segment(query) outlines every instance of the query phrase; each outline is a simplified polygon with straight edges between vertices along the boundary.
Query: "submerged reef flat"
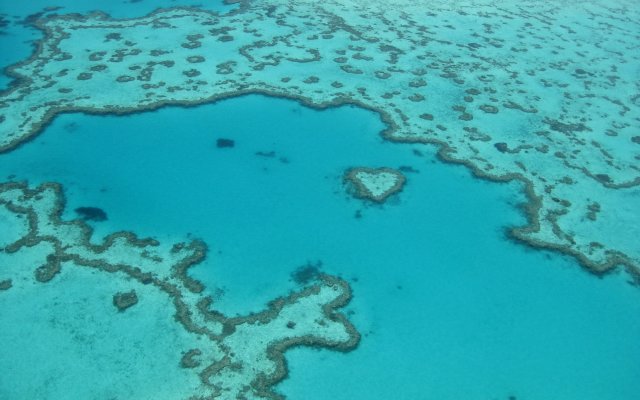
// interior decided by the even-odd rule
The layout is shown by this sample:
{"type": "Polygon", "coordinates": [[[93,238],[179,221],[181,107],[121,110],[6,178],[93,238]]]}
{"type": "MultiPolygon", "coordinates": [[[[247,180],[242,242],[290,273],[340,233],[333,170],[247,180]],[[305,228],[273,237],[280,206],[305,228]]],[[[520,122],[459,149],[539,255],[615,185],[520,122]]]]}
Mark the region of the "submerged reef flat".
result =
{"type": "MultiPolygon", "coordinates": [[[[70,283],[78,277],[89,281],[90,292],[106,290],[102,303],[111,324],[148,318],[140,313],[156,306],[171,307],[175,310],[172,325],[178,331],[179,347],[175,348],[175,368],[190,377],[191,385],[176,394],[162,393],[169,398],[280,398],[271,387],[287,375],[283,353],[292,346],[314,346],[346,351],[358,345],[359,333],[336,309],[349,302],[351,294],[348,284],[338,278],[321,274],[301,290],[271,302],[265,311],[245,316],[228,317],[215,310],[212,298],[204,296],[202,283],[187,276],[187,270],[206,256],[206,246],[198,241],[168,245],[152,239],[139,239],[133,233],[121,232],[111,234],[100,244],[90,243],[92,232],[83,220],[63,221],[60,217],[64,207],[61,189],[58,184],[45,184],[32,189],[25,184],[8,183],[0,185],[0,217],[4,223],[0,241],[0,263],[5,266],[0,272],[0,304],[19,304],[46,298],[52,287],[59,294],[77,293],[86,300],[87,294],[79,293],[87,287],[80,281],[74,292],[70,283]]],[[[48,383],[47,390],[64,392],[63,384],[48,383]]],[[[48,308],[60,305],[57,299],[42,306],[48,308]]],[[[163,333],[155,333],[153,341],[162,340],[163,333]]],[[[102,328],[95,326],[91,332],[99,332],[102,328]]],[[[41,392],[36,397],[50,397],[41,392]]],[[[31,309],[36,310],[42,307],[34,305],[31,309]]]]}
{"type": "Polygon", "coordinates": [[[164,9],[138,19],[114,20],[103,14],[53,16],[35,22],[45,35],[32,57],[8,70],[19,81],[0,96],[0,151],[9,151],[39,132],[55,115],[64,112],[117,113],[139,112],[170,104],[193,105],[248,93],[261,93],[295,99],[318,108],[350,103],[379,112],[388,127],[382,134],[389,141],[439,145],[442,159],[467,165],[478,176],[501,181],[517,179],[525,184],[529,225],[511,230],[512,236],[536,246],[559,250],[577,257],[592,272],[602,274],[621,264],[638,277],[640,273],[640,249],[636,239],[640,234],[640,87],[638,82],[640,27],[640,9],[634,1],[528,1],[495,3],[487,0],[469,2],[388,0],[266,1],[244,2],[242,8],[225,15],[189,8],[164,9]]]}
{"type": "Polygon", "coordinates": [[[392,195],[401,191],[406,181],[404,175],[398,171],[390,168],[378,168],[356,167],[348,170],[345,175],[345,180],[356,197],[380,203],[384,202],[392,195]]]}

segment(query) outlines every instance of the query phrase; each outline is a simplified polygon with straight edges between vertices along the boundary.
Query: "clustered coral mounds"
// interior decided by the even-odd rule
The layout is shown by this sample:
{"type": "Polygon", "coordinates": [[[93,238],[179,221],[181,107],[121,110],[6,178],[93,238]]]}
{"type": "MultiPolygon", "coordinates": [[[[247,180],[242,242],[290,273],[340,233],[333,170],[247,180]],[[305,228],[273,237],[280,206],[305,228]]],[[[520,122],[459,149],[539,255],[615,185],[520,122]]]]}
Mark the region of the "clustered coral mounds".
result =
{"type": "MultiPolygon", "coordinates": [[[[113,296],[113,305],[121,312],[125,312],[139,301],[136,290],[130,290],[133,281],[161,296],[167,296],[176,309],[166,311],[175,315],[176,323],[181,324],[199,347],[183,354],[180,365],[198,376],[207,393],[185,393],[185,398],[192,396],[214,396],[223,393],[231,398],[240,398],[250,395],[255,398],[275,398],[271,387],[286,376],[286,366],[283,353],[292,346],[314,346],[346,351],[354,348],[359,340],[359,333],[337,309],[343,307],[351,298],[350,287],[344,280],[322,274],[302,290],[272,301],[266,310],[246,316],[228,317],[211,308],[212,298],[203,294],[204,285],[188,276],[188,269],[206,257],[206,247],[203,242],[177,243],[169,249],[152,239],[139,239],[133,233],[121,232],[110,235],[98,246],[90,242],[92,231],[83,220],[62,221],[63,200],[60,186],[56,184],[44,184],[34,189],[20,183],[0,184],[0,206],[22,218],[28,228],[22,236],[2,250],[11,257],[20,257],[22,250],[47,243],[46,263],[35,270],[35,279],[43,284],[56,285],[56,276],[63,268],[82,267],[95,269],[109,275],[122,289],[113,296]]],[[[20,290],[12,288],[12,277],[4,277],[0,284],[0,290],[20,290]]]]}
{"type": "Polygon", "coordinates": [[[378,203],[383,203],[391,196],[399,192],[403,189],[406,179],[404,175],[399,171],[391,168],[378,168],[357,167],[349,169],[345,172],[344,179],[353,195],[359,198],[369,200],[378,203]]]}

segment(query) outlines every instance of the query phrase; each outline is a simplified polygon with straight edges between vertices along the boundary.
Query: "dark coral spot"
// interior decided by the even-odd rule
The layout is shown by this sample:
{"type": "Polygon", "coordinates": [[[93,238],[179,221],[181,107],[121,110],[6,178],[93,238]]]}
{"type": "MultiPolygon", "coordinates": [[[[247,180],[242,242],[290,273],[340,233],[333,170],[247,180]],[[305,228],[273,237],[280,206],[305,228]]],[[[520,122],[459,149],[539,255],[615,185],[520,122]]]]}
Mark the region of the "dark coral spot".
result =
{"type": "Polygon", "coordinates": [[[507,151],[508,149],[508,147],[506,143],[502,142],[497,142],[499,143],[495,143],[494,146],[497,150],[503,153],[507,151]]]}
{"type": "Polygon", "coordinates": [[[107,215],[105,211],[99,208],[95,207],[79,207],[74,210],[82,219],[89,221],[94,221],[98,222],[107,220],[108,219],[107,215]]]}
{"type": "Polygon", "coordinates": [[[218,140],[217,138],[216,144],[217,148],[233,148],[235,145],[235,141],[230,139],[223,138],[219,138],[218,140]]]}
{"type": "Polygon", "coordinates": [[[116,293],[113,297],[113,303],[115,307],[117,307],[118,311],[122,312],[138,303],[138,298],[134,289],[129,292],[120,292],[116,293]]]}
{"type": "Polygon", "coordinates": [[[10,289],[12,286],[12,281],[11,279],[7,279],[7,280],[0,281],[0,291],[4,291],[10,289]]]}
{"type": "Polygon", "coordinates": [[[611,182],[611,178],[609,175],[605,174],[598,174],[594,176],[601,182],[604,183],[609,183],[611,182]]]}
{"type": "Polygon", "coordinates": [[[486,113],[493,114],[495,114],[499,112],[498,108],[492,105],[488,104],[484,104],[478,107],[486,113]]]}
{"type": "Polygon", "coordinates": [[[419,116],[420,118],[425,120],[432,121],[434,119],[433,115],[428,113],[424,113],[419,116]]]}

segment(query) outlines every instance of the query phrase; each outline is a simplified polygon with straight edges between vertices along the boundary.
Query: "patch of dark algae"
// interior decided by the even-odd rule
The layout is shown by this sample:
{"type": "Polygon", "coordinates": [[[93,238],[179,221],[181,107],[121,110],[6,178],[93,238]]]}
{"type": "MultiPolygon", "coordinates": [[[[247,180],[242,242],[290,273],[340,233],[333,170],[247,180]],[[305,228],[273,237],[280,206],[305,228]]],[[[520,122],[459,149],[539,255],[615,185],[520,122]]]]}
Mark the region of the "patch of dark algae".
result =
{"type": "MultiPolygon", "coordinates": [[[[32,189],[25,183],[0,183],[0,206],[22,217],[28,226],[28,232],[18,240],[2,249],[9,255],[18,254],[23,249],[44,244],[43,248],[51,249],[44,264],[36,269],[36,280],[53,286],[57,283],[52,278],[64,267],[92,268],[105,273],[130,288],[132,280],[144,285],[145,290],[155,289],[158,296],[167,296],[173,304],[175,322],[183,326],[193,339],[179,365],[192,371],[199,376],[201,383],[198,393],[185,394],[185,399],[250,398],[281,399],[271,388],[288,375],[283,352],[292,347],[305,346],[328,348],[340,351],[349,351],[357,346],[360,336],[354,326],[337,310],[348,303],[352,295],[349,285],[342,279],[322,274],[308,286],[301,290],[273,300],[264,311],[232,318],[212,309],[213,298],[203,295],[204,286],[198,281],[188,276],[188,269],[206,258],[206,246],[203,242],[179,243],[168,250],[153,239],[140,239],[131,232],[117,232],[106,237],[101,245],[91,244],[92,229],[82,220],[62,221],[61,217],[64,201],[61,186],[54,183],[46,183],[32,189]],[[291,311],[283,315],[285,308],[291,311]]],[[[137,293],[133,291],[117,293],[113,299],[114,305],[122,312],[137,303],[137,293]]],[[[0,290],[6,290],[11,287],[11,279],[0,281],[0,290]]]]}

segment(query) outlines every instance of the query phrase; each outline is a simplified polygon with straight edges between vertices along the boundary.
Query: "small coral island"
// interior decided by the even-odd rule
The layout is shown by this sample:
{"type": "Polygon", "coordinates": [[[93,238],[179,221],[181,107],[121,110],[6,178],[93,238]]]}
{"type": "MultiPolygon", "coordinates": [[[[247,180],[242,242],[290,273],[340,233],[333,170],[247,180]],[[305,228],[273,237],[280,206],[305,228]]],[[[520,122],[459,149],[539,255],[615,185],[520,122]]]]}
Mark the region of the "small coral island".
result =
{"type": "Polygon", "coordinates": [[[363,199],[370,200],[377,203],[383,203],[392,195],[399,192],[403,189],[406,179],[401,172],[390,168],[378,168],[356,167],[348,170],[345,174],[344,179],[354,196],[363,199]]]}

